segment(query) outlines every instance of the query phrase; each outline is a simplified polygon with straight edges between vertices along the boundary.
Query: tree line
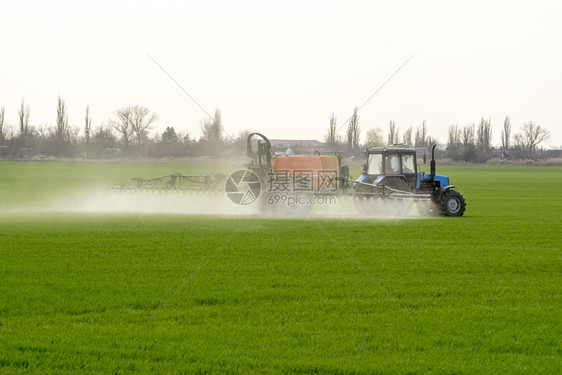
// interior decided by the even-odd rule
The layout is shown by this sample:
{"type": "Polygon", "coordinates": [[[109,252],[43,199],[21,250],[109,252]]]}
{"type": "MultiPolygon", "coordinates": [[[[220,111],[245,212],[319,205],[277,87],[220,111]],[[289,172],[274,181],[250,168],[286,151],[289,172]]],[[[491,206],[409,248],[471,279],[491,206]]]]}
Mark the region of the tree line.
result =
{"type": "MultiPolygon", "coordinates": [[[[201,136],[197,141],[187,134],[177,133],[173,126],[169,126],[160,134],[150,134],[151,127],[158,118],[157,114],[142,106],[119,107],[108,121],[94,128],[89,106],[84,109],[84,124],[82,129],[69,125],[66,102],[59,96],[56,107],[56,122],[54,126],[37,127],[30,125],[30,107],[22,100],[18,113],[18,122],[16,126],[7,126],[5,122],[5,108],[0,106],[0,157],[15,158],[41,155],[58,157],[111,158],[117,157],[146,158],[205,156],[211,157],[228,156],[232,154],[243,154],[248,130],[241,131],[234,137],[225,133],[220,109],[201,123],[201,136]]],[[[492,148],[492,129],[491,120],[482,118],[479,123],[460,126],[455,124],[449,127],[446,149],[441,155],[456,161],[473,162],[484,162],[493,157],[516,158],[535,158],[538,146],[550,136],[548,130],[532,121],[523,123],[519,132],[513,134],[510,118],[506,116],[501,129],[501,147],[492,148]]],[[[416,127],[410,126],[401,131],[394,121],[390,120],[386,136],[380,127],[371,127],[365,131],[365,140],[361,142],[360,120],[357,106],[348,120],[338,127],[336,115],[332,114],[329,119],[329,125],[325,140],[325,149],[341,151],[348,155],[360,155],[365,148],[393,144],[402,144],[409,147],[428,149],[438,141],[429,134],[425,120],[416,127]],[[345,134],[337,134],[345,125],[345,134]]]]}
{"type": "Polygon", "coordinates": [[[79,157],[95,159],[120,157],[133,158],[151,158],[205,156],[213,157],[224,156],[230,153],[242,153],[240,145],[245,145],[245,136],[250,131],[243,131],[236,137],[225,136],[222,121],[221,111],[217,108],[213,117],[201,122],[202,135],[198,140],[194,139],[187,133],[183,134],[176,131],[173,126],[169,126],[160,134],[150,134],[151,127],[158,118],[157,114],[142,106],[130,106],[117,109],[109,120],[94,128],[89,106],[84,109],[84,122],[82,128],[69,125],[67,108],[64,100],[59,96],[56,108],[56,123],[52,126],[47,125],[38,127],[30,125],[30,107],[22,100],[18,113],[18,124],[10,126],[5,123],[5,107],[0,107],[0,158],[18,158],[34,156],[48,156],[74,158],[79,157]]]}
{"type": "MultiPolygon", "coordinates": [[[[506,115],[501,132],[501,146],[497,147],[492,147],[492,127],[490,119],[482,118],[478,124],[473,123],[465,126],[453,125],[449,126],[446,148],[440,156],[450,158],[455,161],[482,163],[493,157],[520,159],[536,157],[539,145],[550,137],[550,131],[532,121],[522,123],[518,133],[512,133],[511,119],[506,115]]],[[[389,122],[386,138],[380,126],[367,129],[364,142],[360,143],[360,131],[358,110],[356,106],[352,115],[344,125],[347,124],[346,133],[342,136],[338,134],[337,119],[333,113],[329,119],[329,127],[324,139],[328,148],[339,150],[353,155],[359,154],[365,148],[399,144],[420,149],[429,149],[439,141],[430,135],[425,120],[417,127],[409,126],[402,133],[393,120],[389,122]]]]}

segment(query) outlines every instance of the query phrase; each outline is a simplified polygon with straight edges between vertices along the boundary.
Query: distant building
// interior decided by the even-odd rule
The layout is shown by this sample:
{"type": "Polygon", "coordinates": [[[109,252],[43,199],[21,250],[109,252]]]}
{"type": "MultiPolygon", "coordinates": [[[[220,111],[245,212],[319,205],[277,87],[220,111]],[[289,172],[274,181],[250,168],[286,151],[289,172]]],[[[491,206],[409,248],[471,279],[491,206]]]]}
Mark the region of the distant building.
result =
{"type": "Polygon", "coordinates": [[[270,139],[272,150],[276,153],[283,153],[287,154],[287,150],[289,150],[288,154],[294,153],[295,154],[308,154],[321,149],[324,147],[324,143],[316,140],[307,140],[285,139],[270,139]]]}

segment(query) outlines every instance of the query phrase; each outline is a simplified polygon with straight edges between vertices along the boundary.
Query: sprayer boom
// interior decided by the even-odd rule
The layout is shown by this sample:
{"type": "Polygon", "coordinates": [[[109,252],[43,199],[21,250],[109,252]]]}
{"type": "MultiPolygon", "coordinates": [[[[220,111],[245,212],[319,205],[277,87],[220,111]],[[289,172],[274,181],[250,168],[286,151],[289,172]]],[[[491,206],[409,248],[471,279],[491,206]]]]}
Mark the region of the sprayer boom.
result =
{"type": "Polygon", "coordinates": [[[222,174],[211,174],[189,175],[177,173],[167,175],[153,178],[143,178],[137,177],[132,179],[137,184],[129,186],[115,186],[113,190],[167,190],[190,191],[222,191],[224,187],[226,176],[222,174]]]}

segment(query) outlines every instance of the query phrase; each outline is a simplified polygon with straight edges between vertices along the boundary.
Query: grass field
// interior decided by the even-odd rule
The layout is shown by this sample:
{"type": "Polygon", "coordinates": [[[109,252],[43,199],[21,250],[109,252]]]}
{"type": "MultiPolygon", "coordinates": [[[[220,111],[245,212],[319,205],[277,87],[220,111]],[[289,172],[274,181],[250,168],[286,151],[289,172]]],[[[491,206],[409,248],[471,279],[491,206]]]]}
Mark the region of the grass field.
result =
{"type": "Polygon", "coordinates": [[[130,177],[225,169],[221,166],[191,166],[178,169],[178,165],[47,163],[0,163],[0,373],[143,373],[417,373],[561,373],[561,288],[562,168],[491,167],[438,167],[438,173],[449,175],[467,199],[467,211],[462,218],[397,219],[295,219],[151,214],[97,214],[50,212],[46,202],[81,189],[125,183],[130,177]]]}

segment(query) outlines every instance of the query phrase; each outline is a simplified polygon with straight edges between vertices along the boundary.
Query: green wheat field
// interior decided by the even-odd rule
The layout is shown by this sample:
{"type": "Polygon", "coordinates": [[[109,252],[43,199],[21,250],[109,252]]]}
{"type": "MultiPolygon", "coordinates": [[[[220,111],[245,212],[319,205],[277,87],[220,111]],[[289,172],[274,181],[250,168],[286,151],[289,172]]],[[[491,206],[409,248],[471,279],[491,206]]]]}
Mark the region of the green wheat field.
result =
{"type": "Polygon", "coordinates": [[[448,175],[468,201],[464,217],[386,219],[360,218],[263,218],[258,215],[237,216],[90,212],[53,210],[50,202],[75,199],[76,192],[110,188],[137,176],[150,177],[174,172],[195,173],[230,170],[220,165],[0,162],[0,373],[287,373],[291,374],[454,373],[534,373],[553,374],[561,372],[561,320],[562,167],[438,167],[438,173],[448,175]]]}

